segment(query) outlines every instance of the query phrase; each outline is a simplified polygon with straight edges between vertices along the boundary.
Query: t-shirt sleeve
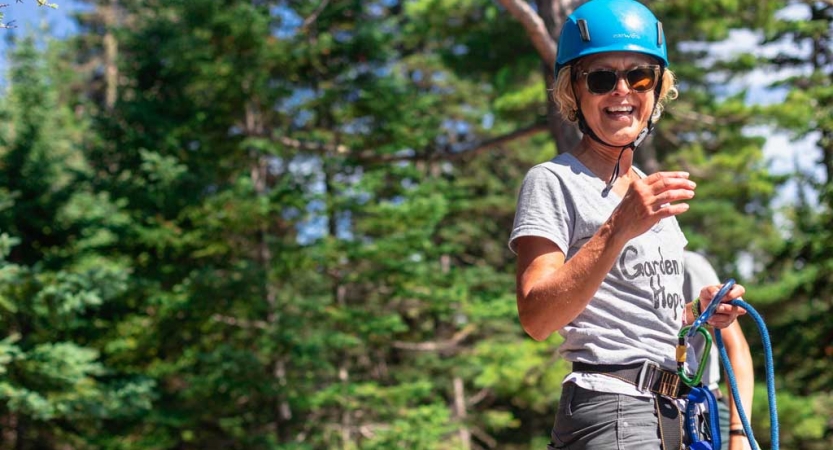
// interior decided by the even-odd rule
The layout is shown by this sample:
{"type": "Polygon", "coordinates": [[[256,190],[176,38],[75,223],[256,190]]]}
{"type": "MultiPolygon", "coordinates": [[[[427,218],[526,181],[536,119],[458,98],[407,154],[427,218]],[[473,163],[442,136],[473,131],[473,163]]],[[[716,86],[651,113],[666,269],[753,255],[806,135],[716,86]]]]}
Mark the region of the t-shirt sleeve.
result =
{"type": "Polygon", "coordinates": [[[513,228],[509,241],[509,247],[512,252],[517,253],[517,238],[525,236],[536,236],[548,239],[554,243],[566,254],[569,248],[570,236],[570,206],[561,182],[557,176],[549,170],[541,166],[535,166],[527,173],[520,190],[513,228]]]}

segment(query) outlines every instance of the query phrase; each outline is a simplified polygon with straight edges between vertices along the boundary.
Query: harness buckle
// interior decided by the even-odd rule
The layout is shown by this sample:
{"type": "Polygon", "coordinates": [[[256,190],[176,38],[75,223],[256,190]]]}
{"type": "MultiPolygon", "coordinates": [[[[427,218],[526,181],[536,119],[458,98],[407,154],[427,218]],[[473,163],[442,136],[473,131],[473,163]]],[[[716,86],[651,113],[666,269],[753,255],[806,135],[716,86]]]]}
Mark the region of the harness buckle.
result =
{"type": "Polygon", "coordinates": [[[645,360],[641,369],[638,377],[636,386],[639,391],[644,392],[650,388],[653,384],[653,378],[656,373],[660,368],[659,364],[655,362],[649,360],[645,360]]]}
{"type": "Polygon", "coordinates": [[[681,379],[678,375],[672,372],[662,371],[661,374],[661,382],[658,391],[659,394],[671,397],[676,397],[678,396],[681,379]]]}

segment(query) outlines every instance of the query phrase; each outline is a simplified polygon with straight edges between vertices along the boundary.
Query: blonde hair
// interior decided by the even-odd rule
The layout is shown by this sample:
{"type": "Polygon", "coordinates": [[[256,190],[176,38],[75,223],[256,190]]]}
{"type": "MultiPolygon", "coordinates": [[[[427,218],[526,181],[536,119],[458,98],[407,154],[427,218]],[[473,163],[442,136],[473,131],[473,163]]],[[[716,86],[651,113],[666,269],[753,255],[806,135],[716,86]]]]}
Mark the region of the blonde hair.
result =
{"type": "MultiPolygon", "coordinates": [[[[578,106],[574,95],[574,91],[572,85],[572,65],[567,65],[561,69],[557,75],[555,86],[553,90],[553,98],[557,105],[562,116],[567,120],[574,123],[577,122],[578,106]]],[[[660,94],[651,119],[655,122],[659,120],[665,105],[665,101],[677,99],[678,91],[676,85],[676,78],[672,71],[666,68],[663,72],[660,94]]]]}

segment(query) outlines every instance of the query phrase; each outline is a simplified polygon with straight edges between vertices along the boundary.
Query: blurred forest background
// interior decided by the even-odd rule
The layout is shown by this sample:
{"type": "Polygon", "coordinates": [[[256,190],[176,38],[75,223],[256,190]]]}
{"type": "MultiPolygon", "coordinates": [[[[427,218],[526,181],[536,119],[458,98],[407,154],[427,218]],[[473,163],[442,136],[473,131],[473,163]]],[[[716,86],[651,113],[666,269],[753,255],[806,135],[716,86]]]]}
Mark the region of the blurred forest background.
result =
{"type": "MultiPolygon", "coordinates": [[[[50,38],[48,31],[1,30],[10,39],[0,113],[0,449],[196,449],[529,450],[545,448],[567,364],[557,357],[558,337],[539,343],[525,336],[516,317],[513,256],[507,247],[517,192],[525,170],[575,143],[576,131],[560,121],[548,98],[557,33],[567,13],[582,2],[565,0],[78,0],[77,33],[64,39],[50,38]]],[[[637,158],[643,170],[686,169],[698,183],[697,197],[680,220],[692,248],[708,256],[722,277],[734,277],[749,289],[745,299],[763,314],[773,338],[782,448],[793,450],[833,449],[833,51],[833,4],[828,0],[658,0],[646,2],[662,20],[682,90],[637,158]],[[763,153],[776,135],[782,137],[778,155],[791,155],[794,142],[810,143],[797,157],[812,161],[808,168],[763,153]],[[748,50],[714,55],[712,44],[731,46],[739,35],[753,38],[748,50]],[[770,80],[764,90],[752,90],[745,82],[757,76],[770,80]]],[[[755,356],[757,380],[753,427],[764,449],[770,442],[761,340],[751,320],[741,319],[755,356]]]]}

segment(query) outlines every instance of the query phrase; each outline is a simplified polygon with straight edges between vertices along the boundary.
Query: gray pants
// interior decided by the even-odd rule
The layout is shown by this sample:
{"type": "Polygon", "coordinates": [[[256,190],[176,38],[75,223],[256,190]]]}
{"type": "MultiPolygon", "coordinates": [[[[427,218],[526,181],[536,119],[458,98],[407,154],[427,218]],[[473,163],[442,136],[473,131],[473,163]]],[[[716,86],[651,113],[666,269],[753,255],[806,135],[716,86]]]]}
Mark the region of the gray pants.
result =
{"type": "Polygon", "coordinates": [[[577,386],[573,383],[566,383],[563,388],[548,450],[564,449],[569,450],[660,450],[661,443],[658,433],[658,421],[655,411],[653,398],[638,398],[625,395],[605,393],[587,390],[577,386]]]}

